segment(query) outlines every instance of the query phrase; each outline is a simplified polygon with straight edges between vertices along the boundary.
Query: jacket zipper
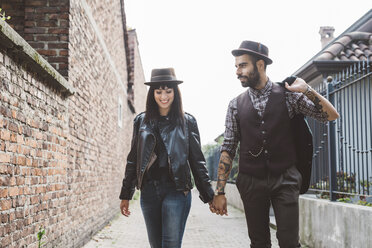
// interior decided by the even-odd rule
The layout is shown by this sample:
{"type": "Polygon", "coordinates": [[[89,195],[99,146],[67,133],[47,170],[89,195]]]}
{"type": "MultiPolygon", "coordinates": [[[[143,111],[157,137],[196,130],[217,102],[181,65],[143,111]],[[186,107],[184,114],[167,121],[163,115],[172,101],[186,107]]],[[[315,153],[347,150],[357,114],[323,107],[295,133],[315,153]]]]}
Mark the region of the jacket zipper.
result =
{"type": "Polygon", "coordinates": [[[142,184],[143,178],[148,166],[149,166],[151,160],[151,156],[154,150],[156,143],[156,139],[155,135],[151,134],[154,138],[155,142],[153,146],[150,154],[150,158],[146,166],[145,165],[144,171],[141,176],[140,179],[139,183],[139,187],[140,189],[142,188],[142,184]]]}

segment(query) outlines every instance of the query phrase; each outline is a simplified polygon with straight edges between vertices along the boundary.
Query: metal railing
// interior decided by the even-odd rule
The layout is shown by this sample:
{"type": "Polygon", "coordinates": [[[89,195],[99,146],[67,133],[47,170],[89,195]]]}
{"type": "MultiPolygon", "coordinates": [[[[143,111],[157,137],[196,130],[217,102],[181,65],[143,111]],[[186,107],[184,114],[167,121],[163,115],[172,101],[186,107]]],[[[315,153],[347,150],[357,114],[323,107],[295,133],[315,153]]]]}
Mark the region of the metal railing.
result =
{"type": "Polygon", "coordinates": [[[359,61],[343,71],[328,78],[328,81],[320,85],[315,89],[328,99],[335,107],[340,114],[340,118],[334,121],[324,124],[318,122],[308,117],[309,125],[313,133],[314,141],[313,170],[310,187],[310,191],[319,192],[329,196],[332,201],[340,198],[355,197],[362,199],[372,195],[372,97],[370,61],[359,61]]]}

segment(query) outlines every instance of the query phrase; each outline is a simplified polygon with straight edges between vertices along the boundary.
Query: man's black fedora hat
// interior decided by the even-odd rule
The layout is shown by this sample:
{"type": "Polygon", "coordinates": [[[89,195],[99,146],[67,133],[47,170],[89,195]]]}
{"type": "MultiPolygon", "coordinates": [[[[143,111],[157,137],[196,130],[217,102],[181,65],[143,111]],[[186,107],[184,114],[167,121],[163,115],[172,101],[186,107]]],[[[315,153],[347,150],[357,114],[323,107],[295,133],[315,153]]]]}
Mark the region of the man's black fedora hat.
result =
{"type": "Polygon", "coordinates": [[[268,48],[264,45],[260,43],[252,41],[248,41],[246,40],[241,43],[238,49],[232,50],[232,54],[235,56],[240,56],[244,54],[249,54],[264,60],[267,64],[271,64],[273,62],[272,61],[268,56],[268,48]]]}
{"type": "Polygon", "coordinates": [[[184,81],[177,80],[174,68],[160,68],[158,69],[154,69],[152,70],[150,82],[145,82],[146,85],[152,86],[162,84],[179,84],[183,82],[184,81]]]}

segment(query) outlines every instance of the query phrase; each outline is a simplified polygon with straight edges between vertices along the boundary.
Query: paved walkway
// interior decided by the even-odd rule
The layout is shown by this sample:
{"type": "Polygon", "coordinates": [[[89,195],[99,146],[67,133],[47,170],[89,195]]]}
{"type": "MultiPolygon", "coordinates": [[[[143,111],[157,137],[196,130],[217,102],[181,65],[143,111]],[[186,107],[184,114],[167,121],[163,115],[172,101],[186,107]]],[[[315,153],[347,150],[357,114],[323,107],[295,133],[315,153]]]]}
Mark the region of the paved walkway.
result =
{"type": "MultiPolygon", "coordinates": [[[[229,215],[223,217],[210,213],[208,204],[203,204],[198,197],[198,192],[193,191],[192,207],[188,218],[182,248],[240,248],[249,247],[249,240],[247,234],[247,229],[244,214],[245,213],[230,206],[228,207],[229,215]]],[[[127,218],[119,214],[113,219],[111,223],[93,237],[91,241],[82,248],[145,248],[149,247],[144,221],[140,207],[139,200],[131,201],[130,210],[131,208],[131,216],[127,218]]],[[[271,229],[273,248],[279,247],[275,236],[275,230],[271,229]]]]}

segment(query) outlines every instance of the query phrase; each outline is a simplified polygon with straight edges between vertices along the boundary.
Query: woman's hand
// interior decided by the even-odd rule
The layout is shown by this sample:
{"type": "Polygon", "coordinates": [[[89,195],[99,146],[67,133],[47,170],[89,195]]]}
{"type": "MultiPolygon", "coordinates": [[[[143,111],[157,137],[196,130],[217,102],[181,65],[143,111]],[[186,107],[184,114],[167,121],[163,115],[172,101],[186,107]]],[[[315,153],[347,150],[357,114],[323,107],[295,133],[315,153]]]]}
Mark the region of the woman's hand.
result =
{"type": "Polygon", "coordinates": [[[120,206],[121,212],[124,216],[129,217],[130,213],[129,208],[129,200],[122,200],[120,204],[120,206]]]}
{"type": "Polygon", "coordinates": [[[214,197],[212,205],[214,208],[214,212],[211,209],[211,212],[216,213],[218,215],[222,215],[220,216],[226,215],[226,216],[228,215],[227,210],[227,201],[225,195],[218,195],[214,197]]]}

